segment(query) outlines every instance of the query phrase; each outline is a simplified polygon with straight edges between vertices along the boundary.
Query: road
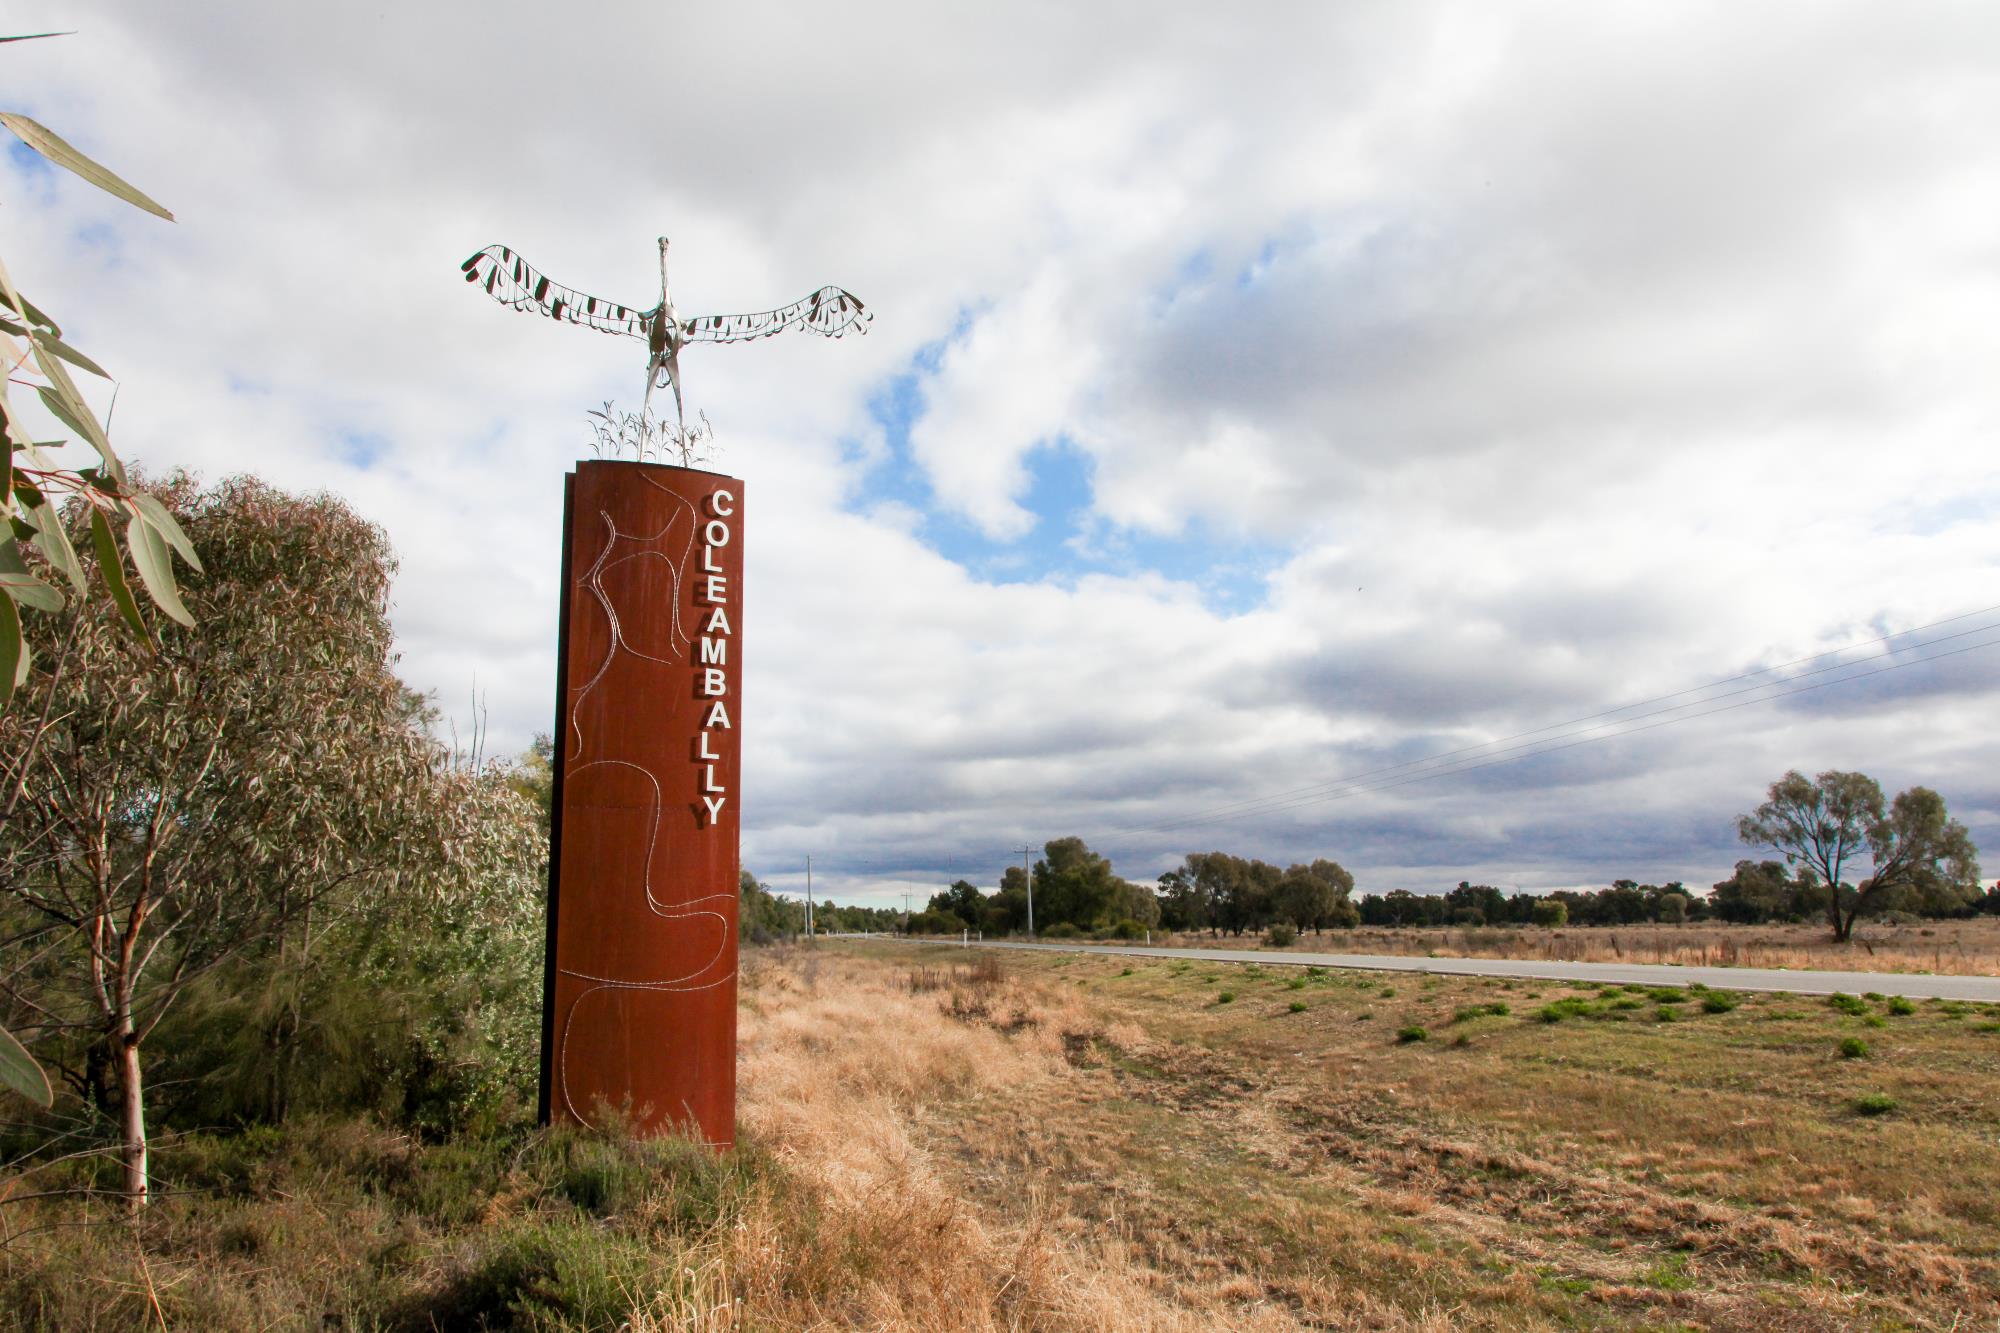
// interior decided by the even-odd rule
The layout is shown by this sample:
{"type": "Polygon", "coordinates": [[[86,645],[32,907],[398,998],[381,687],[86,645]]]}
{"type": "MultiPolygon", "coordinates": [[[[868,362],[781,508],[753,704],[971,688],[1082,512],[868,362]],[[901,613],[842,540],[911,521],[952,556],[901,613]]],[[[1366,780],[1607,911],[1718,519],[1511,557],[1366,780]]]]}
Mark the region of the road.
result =
{"type": "Polygon", "coordinates": [[[1521,960],[1104,945],[974,941],[966,947],[1099,954],[1118,956],[1354,969],[1543,979],[1595,984],[1703,985],[1719,989],[1825,994],[1874,992],[1917,999],[1946,999],[2000,1004],[2000,977],[1521,960]]]}

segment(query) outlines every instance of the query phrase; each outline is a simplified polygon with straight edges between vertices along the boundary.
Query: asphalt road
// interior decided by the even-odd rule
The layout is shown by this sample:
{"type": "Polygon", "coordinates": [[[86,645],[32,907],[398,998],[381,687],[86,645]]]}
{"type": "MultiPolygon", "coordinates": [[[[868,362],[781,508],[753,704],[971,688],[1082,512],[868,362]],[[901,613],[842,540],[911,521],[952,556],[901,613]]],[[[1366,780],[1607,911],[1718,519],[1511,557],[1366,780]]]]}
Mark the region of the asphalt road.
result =
{"type": "Polygon", "coordinates": [[[1545,979],[1600,984],[1702,985],[1722,989],[1824,994],[1873,992],[1917,999],[1949,999],[2000,1004],[2000,977],[1601,963],[1215,949],[977,941],[967,947],[1028,950],[1260,964],[1266,966],[1318,966],[1334,968],[1545,979]]]}

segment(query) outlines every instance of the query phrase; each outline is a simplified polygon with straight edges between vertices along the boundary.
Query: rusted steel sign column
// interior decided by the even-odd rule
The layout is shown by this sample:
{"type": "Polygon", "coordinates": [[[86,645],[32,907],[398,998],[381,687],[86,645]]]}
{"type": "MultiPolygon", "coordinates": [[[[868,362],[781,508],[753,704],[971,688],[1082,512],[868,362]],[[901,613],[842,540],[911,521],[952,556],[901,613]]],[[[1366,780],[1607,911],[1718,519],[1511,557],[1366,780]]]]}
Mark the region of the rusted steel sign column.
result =
{"type": "Polygon", "coordinates": [[[743,483],[715,472],[620,461],[581,461],[567,484],[541,1109],[544,1121],[597,1123],[608,1108],[648,1132],[690,1131],[718,1147],[734,1139],[740,784],[743,483]]]}

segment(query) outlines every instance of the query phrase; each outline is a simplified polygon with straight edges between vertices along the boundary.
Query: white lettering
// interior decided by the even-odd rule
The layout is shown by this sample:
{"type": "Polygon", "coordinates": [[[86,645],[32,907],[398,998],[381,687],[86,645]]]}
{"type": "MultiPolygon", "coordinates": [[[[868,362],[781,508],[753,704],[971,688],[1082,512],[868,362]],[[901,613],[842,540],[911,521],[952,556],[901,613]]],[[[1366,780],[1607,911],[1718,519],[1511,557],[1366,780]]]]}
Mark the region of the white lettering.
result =
{"type": "Polygon", "coordinates": [[[706,634],[728,634],[733,632],[724,607],[717,606],[712,609],[709,619],[702,632],[706,634]]]}
{"type": "Polygon", "coordinates": [[[727,790],[715,780],[715,764],[704,765],[704,783],[701,791],[709,793],[718,793],[727,790]]]}
{"type": "Polygon", "coordinates": [[[727,639],[702,637],[700,649],[700,662],[705,665],[709,664],[724,665],[727,660],[727,639]]]}
{"type": "Polygon", "coordinates": [[[715,562],[713,548],[705,545],[702,549],[702,570],[711,573],[720,574],[724,572],[723,568],[715,562]]]}
{"type": "Polygon", "coordinates": [[[718,760],[722,757],[712,750],[712,737],[705,731],[699,734],[697,758],[707,760],[718,760]]]}
{"type": "Polygon", "coordinates": [[[717,819],[723,806],[726,802],[727,796],[703,796],[701,799],[708,810],[709,821],[712,825],[717,819]]]}
{"type": "Polygon", "coordinates": [[[727,600],[726,579],[720,574],[710,573],[704,581],[704,600],[711,603],[723,602],[727,600]]]}
{"type": "Polygon", "coordinates": [[[731,534],[729,526],[722,519],[712,519],[704,526],[703,539],[708,545],[716,547],[726,546],[729,542],[731,534]]]}
{"type": "Polygon", "coordinates": [[[710,707],[709,715],[702,725],[706,728],[719,726],[725,729],[731,729],[732,727],[724,702],[718,698],[710,707]]]}
{"type": "Polygon", "coordinates": [[[705,697],[720,696],[726,694],[726,680],[722,668],[710,666],[702,668],[701,695],[705,697]]]}
{"type": "Polygon", "coordinates": [[[712,513],[724,517],[733,516],[735,511],[733,507],[734,497],[731,491],[723,489],[711,493],[708,499],[708,506],[712,513]]]}

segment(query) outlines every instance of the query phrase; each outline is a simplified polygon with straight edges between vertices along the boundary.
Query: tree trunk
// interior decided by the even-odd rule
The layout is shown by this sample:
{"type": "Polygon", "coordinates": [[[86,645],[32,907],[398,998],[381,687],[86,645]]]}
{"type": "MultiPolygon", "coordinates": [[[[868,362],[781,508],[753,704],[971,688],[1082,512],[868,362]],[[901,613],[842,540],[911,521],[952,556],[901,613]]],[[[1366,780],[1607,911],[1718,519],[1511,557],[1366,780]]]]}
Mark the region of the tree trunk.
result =
{"type": "Polygon", "coordinates": [[[120,1036],[122,1099],[122,1158],[128,1208],[135,1212],[146,1206],[149,1200],[149,1175],[140,1054],[136,1034],[128,1031],[120,1036]]]}

